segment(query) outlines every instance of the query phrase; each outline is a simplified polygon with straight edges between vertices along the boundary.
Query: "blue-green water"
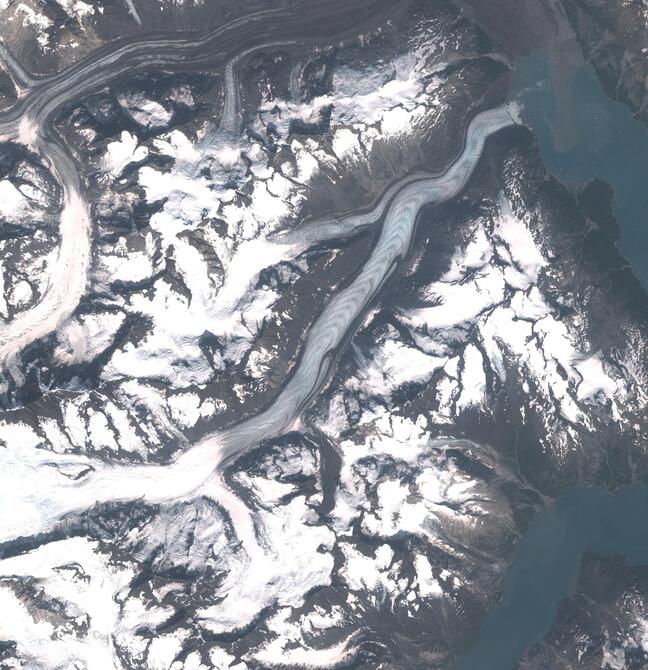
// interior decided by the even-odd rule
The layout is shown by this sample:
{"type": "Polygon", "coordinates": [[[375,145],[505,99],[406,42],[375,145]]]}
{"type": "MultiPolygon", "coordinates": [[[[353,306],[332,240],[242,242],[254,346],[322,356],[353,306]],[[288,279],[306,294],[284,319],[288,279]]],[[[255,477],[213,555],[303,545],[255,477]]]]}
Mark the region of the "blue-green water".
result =
{"type": "Polygon", "coordinates": [[[523,103],[523,118],[537,137],[542,158],[550,172],[565,183],[584,184],[596,177],[608,182],[614,190],[614,213],[621,230],[620,251],[631,263],[634,271],[644,287],[648,287],[648,127],[634,118],[628,107],[607,97],[592,67],[585,63],[574,45],[566,45],[550,53],[540,53],[529,58],[516,69],[511,97],[523,103]]]}
{"type": "MultiPolygon", "coordinates": [[[[625,105],[611,101],[605,94],[593,69],[585,63],[575,44],[565,43],[550,53],[537,54],[525,60],[516,70],[511,98],[522,103],[522,118],[536,135],[542,158],[549,171],[561,181],[579,187],[596,178],[607,181],[614,190],[613,210],[621,231],[620,249],[644,286],[648,288],[648,128],[636,120],[625,105]]],[[[538,514],[521,540],[514,561],[505,573],[502,585],[502,603],[486,619],[475,644],[453,670],[513,670],[523,652],[549,632],[555,619],[560,603],[571,591],[576,581],[583,552],[592,552],[601,555],[622,554],[630,564],[648,564],[648,485],[636,484],[611,495],[598,488],[574,489],[558,500],[554,506],[538,514]]]]}
{"type": "Polygon", "coordinates": [[[552,507],[537,514],[519,545],[513,562],[505,573],[502,585],[502,604],[487,617],[474,646],[456,665],[455,670],[513,670],[525,649],[537,642],[551,629],[561,600],[568,595],[576,580],[583,552],[589,552],[602,556],[622,554],[630,565],[648,564],[648,486],[640,483],[620,489],[614,496],[599,488],[576,488],[558,500],[552,507]]]}

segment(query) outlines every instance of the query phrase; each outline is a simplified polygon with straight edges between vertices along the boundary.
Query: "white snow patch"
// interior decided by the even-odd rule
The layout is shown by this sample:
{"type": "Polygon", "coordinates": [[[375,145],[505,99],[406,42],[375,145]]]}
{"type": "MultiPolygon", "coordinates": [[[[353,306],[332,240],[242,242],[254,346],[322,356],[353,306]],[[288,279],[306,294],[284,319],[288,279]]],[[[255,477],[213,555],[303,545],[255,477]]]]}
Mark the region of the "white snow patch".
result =
{"type": "Polygon", "coordinates": [[[331,572],[333,568],[333,557],[329,552],[335,541],[335,535],[325,526],[317,525],[313,511],[307,506],[303,495],[294,498],[284,505],[276,505],[270,511],[260,510],[256,517],[263,536],[263,550],[259,545],[243,544],[247,555],[240,551],[231,556],[230,571],[222,587],[223,593],[227,593],[227,598],[217,605],[206,608],[199,613],[202,624],[211,631],[218,633],[239,629],[248,624],[263,608],[274,605],[285,607],[300,607],[303,603],[305,594],[316,587],[330,584],[331,572]]]}
{"type": "Polygon", "coordinates": [[[443,595],[443,590],[437,579],[434,578],[431,565],[428,558],[422,554],[417,554],[414,560],[414,564],[417,576],[418,587],[420,596],[427,598],[427,597],[438,598],[443,595]]]}
{"type": "Polygon", "coordinates": [[[9,179],[4,179],[0,181],[0,216],[10,222],[18,221],[30,211],[29,202],[19,189],[15,187],[9,179]]]}
{"type": "MultiPolygon", "coordinates": [[[[463,281],[437,281],[426,288],[424,296],[427,301],[436,303],[432,306],[402,311],[402,320],[409,325],[427,332],[459,326],[472,322],[484,311],[502,301],[505,294],[505,281],[501,269],[495,266],[485,266],[463,281]]],[[[480,266],[484,248],[470,246],[466,249],[471,264],[480,266]]],[[[462,277],[466,273],[468,268],[460,270],[464,266],[454,259],[451,269],[444,278],[462,277]]]]}
{"type": "Polygon", "coordinates": [[[578,400],[594,399],[600,394],[612,400],[619,389],[617,382],[607,375],[604,369],[600,351],[579,363],[575,366],[582,380],[578,386],[577,393],[578,400]]]}
{"type": "Polygon", "coordinates": [[[97,544],[84,538],[71,538],[46,544],[25,554],[0,561],[0,575],[5,579],[0,592],[0,607],[3,614],[0,618],[0,639],[16,641],[19,656],[27,661],[27,667],[41,667],[41,663],[47,658],[47,667],[58,668],[86,667],[101,670],[112,670],[119,664],[113,643],[114,636],[120,629],[120,597],[134,576],[132,569],[123,565],[113,567],[97,552],[97,544]],[[64,604],[67,615],[73,615],[78,624],[87,621],[89,629],[80,635],[67,625],[57,625],[46,616],[39,616],[38,609],[27,608],[8,586],[10,581],[35,578],[47,598],[56,598],[64,604]]]}
{"type": "Polygon", "coordinates": [[[528,227],[516,217],[508,200],[503,195],[500,199],[500,215],[495,228],[496,235],[506,244],[515,263],[525,274],[530,284],[537,281],[540,269],[546,265],[546,260],[538,249],[532,234],[528,227]]]}
{"type": "Polygon", "coordinates": [[[107,152],[104,158],[104,168],[114,177],[119,177],[129,164],[143,161],[148,155],[148,149],[143,146],[138,146],[138,140],[137,136],[126,131],[121,132],[120,140],[108,143],[106,148],[107,152]]]}
{"type": "Polygon", "coordinates": [[[484,403],[486,390],[486,378],[484,370],[484,362],[482,354],[475,345],[469,344],[464,351],[463,360],[463,368],[461,372],[461,383],[462,387],[461,394],[457,402],[457,410],[462,411],[471,406],[478,406],[484,403]]]}
{"type": "Polygon", "coordinates": [[[33,295],[33,291],[31,286],[27,280],[20,280],[13,288],[11,298],[12,304],[19,306],[30,302],[33,295]]]}
{"type": "Polygon", "coordinates": [[[146,129],[166,127],[172,119],[173,113],[167,110],[164,106],[157,102],[147,98],[139,92],[135,92],[128,95],[123,94],[118,96],[119,103],[133,119],[137,123],[146,129]]]}
{"type": "Polygon", "coordinates": [[[350,379],[346,386],[352,390],[360,390],[367,395],[381,396],[389,399],[394,391],[407,383],[420,383],[428,381],[436,370],[442,367],[447,362],[445,358],[430,356],[415,348],[408,346],[399,340],[391,337],[399,334],[392,328],[389,337],[371,352],[368,358],[358,372],[358,379],[350,379]]]}
{"type": "Polygon", "coordinates": [[[201,416],[200,405],[200,397],[194,393],[181,393],[168,396],[167,401],[173,419],[182,426],[186,428],[193,426],[201,416]]]}
{"type": "Polygon", "coordinates": [[[95,9],[92,5],[82,1],[83,0],[55,0],[69,15],[79,18],[94,14],[95,9]]]}
{"type": "Polygon", "coordinates": [[[19,3],[16,7],[16,13],[20,12],[24,15],[23,25],[26,26],[32,25],[42,31],[48,28],[52,25],[52,21],[48,17],[41,13],[34,10],[32,7],[25,3],[19,3]]]}

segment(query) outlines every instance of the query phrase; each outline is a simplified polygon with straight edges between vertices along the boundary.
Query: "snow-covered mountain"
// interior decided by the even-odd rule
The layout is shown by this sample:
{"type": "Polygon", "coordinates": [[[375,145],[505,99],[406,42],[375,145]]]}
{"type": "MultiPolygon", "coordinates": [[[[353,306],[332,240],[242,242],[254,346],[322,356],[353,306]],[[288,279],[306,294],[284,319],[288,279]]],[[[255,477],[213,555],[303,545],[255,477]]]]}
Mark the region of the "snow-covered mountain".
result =
{"type": "MultiPolygon", "coordinates": [[[[521,105],[508,95],[512,64],[506,51],[450,1],[285,2],[1,1],[0,96],[0,399],[0,668],[159,670],[283,668],[448,668],[467,649],[500,596],[501,578],[533,513],[575,484],[615,486],[632,480],[646,468],[648,299],[617,250],[609,187],[601,181],[566,187],[547,172],[521,105]]],[[[648,654],[640,604],[619,608],[618,621],[635,612],[632,645],[648,654]]],[[[619,652],[608,640],[591,655],[599,661],[619,652]]],[[[540,653],[520,667],[540,668],[540,653]]]]}

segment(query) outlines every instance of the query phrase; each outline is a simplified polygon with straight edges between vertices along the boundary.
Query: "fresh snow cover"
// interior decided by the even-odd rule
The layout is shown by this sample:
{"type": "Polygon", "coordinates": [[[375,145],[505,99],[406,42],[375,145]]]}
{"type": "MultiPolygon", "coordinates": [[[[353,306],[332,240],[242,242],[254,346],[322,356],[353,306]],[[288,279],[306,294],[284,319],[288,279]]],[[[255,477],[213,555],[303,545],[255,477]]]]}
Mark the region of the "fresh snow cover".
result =
{"type": "Polygon", "coordinates": [[[505,281],[502,272],[497,268],[490,268],[475,274],[473,278],[460,283],[439,282],[429,287],[425,295],[426,299],[431,302],[437,302],[434,306],[408,310],[403,312],[403,320],[415,327],[424,327],[429,331],[437,329],[442,329],[472,321],[481,313],[504,299],[505,281]]]}
{"type": "Polygon", "coordinates": [[[344,564],[340,570],[340,575],[347,583],[352,592],[348,599],[352,609],[356,609],[353,603],[354,593],[370,592],[369,602],[378,607],[405,608],[407,617],[420,608],[419,598],[437,598],[442,595],[441,588],[432,575],[432,569],[426,558],[416,554],[414,560],[415,577],[413,579],[403,574],[403,561],[393,562],[394,552],[388,544],[382,544],[375,551],[375,558],[370,555],[366,555],[344,541],[340,546],[345,558],[344,564]]]}
{"type": "Polygon", "coordinates": [[[331,647],[318,649],[308,648],[304,645],[289,649],[282,648],[279,644],[273,647],[271,645],[249,656],[254,660],[263,664],[263,667],[270,667],[285,668],[286,666],[311,668],[315,670],[322,669],[328,669],[341,666],[351,661],[355,655],[354,648],[349,648],[348,640],[344,640],[331,647]]]}
{"type": "Polygon", "coordinates": [[[303,604],[305,595],[316,587],[330,584],[333,561],[330,551],[335,541],[335,535],[325,526],[313,524],[313,513],[306,504],[303,495],[292,499],[287,504],[259,511],[257,518],[264,542],[263,547],[259,545],[243,544],[247,555],[242,557],[240,551],[231,556],[230,571],[222,587],[223,593],[227,593],[227,598],[219,604],[206,608],[200,612],[201,623],[210,631],[217,634],[242,628],[247,625],[265,608],[271,606],[298,607],[303,604]]]}
{"type": "MultiPolygon", "coordinates": [[[[204,383],[211,377],[212,371],[199,346],[199,338],[211,324],[203,308],[205,303],[198,296],[188,305],[185,297],[178,294],[165,282],[158,282],[151,297],[136,293],[131,300],[131,307],[139,313],[157,317],[158,326],[137,345],[130,342],[114,353],[103,374],[104,379],[149,378],[166,380],[176,388],[183,388],[191,385],[204,383]]],[[[204,264],[196,265],[197,270],[204,269],[204,264]]]]}
{"type": "Polygon", "coordinates": [[[168,396],[167,401],[173,419],[185,428],[193,426],[197,422],[201,415],[200,408],[200,397],[194,393],[181,393],[168,396]]]}
{"type": "MultiPolygon", "coordinates": [[[[215,335],[222,347],[213,363],[216,370],[245,359],[283,292],[258,285],[264,269],[279,266],[281,281],[288,284],[308,268],[305,245],[285,243],[313,181],[326,167],[364,162],[376,142],[411,134],[430,115],[436,82],[427,78],[424,53],[395,58],[374,68],[336,67],[331,92],[307,102],[266,99],[247,138],[206,122],[194,139],[175,129],[141,145],[137,136],[126,131],[107,145],[103,161],[106,182],[120,179],[130,164],[148,204],[158,206],[141,241],[124,238],[103,247],[93,278],[96,294],[116,281],[133,284],[151,280],[151,288],[115,293],[108,313],[76,315],[70,301],[44,319],[56,332],[55,362],[68,366],[90,362],[106,350],[129,315],[151,323],[150,329],[112,354],[96,391],[73,390],[58,400],[63,419],[37,415],[32,426],[16,421],[0,421],[0,469],[16,475],[0,492],[0,505],[12,510],[0,543],[75,523],[88,505],[140,501],[157,509],[127,531],[137,564],[196,571],[217,565],[218,575],[192,626],[161,629],[178,613],[165,599],[175,585],[150,586],[161,605],[152,605],[133,583],[134,564],[109,560],[100,544],[81,538],[58,539],[15,558],[0,559],[0,606],[10,617],[0,622],[0,638],[14,639],[28,664],[113,670],[119,664],[114,647],[119,644],[150,670],[303,666],[321,668],[351,663],[356,653],[353,616],[340,606],[311,608],[307,595],[340,579],[352,591],[344,607],[363,615],[353,594],[365,594],[376,609],[406,602],[410,617],[423,600],[440,601],[452,572],[435,567],[419,545],[444,545],[446,532],[487,532],[485,517],[511,526],[496,490],[459,465],[456,450],[486,454],[489,447],[438,436],[437,423],[451,424],[466,410],[486,412],[491,378],[504,383],[511,360],[520,372],[528,398],[538,393],[556,403],[567,422],[588,426],[584,401],[614,402],[622,391],[621,372],[600,352],[584,358],[569,322],[561,320],[539,282],[548,263],[528,226],[502,195],[495,221],[477,220],[470,241],[455,250],[447,271],[418,295],[422,306],[390,314],[408,334],[388,324],[364,350],[355,342],[355,371],[334,391],[326,417],[315,426],[332,439],[342,461],[334,508],[326,518],[317,511],[322,485],[301,495],[299,476],[319,477],[319,455],[295,456],[282,446],[282,461],[274,457],[267,475],[236,473],[234,488],[218,472],[221,445],[185,453],[168,466],[144,465],[161,443],[187,444],[183,431],[225,409],[223,401],[201,398],[215,371],[198,343],[205,332],[215,335]],[[208,661],[195,651],[179,660],[191,635],[222,641],[235,631],[244,631],[260,620],[269,633],[242,660],[214,645],[208,661]],[[393,400],[408,383],[426,384],[435,379],[438,408],[412,418],[399,415],[393,400]],[[315,122],[331,106],[331,130],[326,142],[290,136],[290,121],[315,122]],[[34,577],[51,607],[42,615],[20,599],[18,586],[34,577]],[[392,550],[405,534],[417,537],[417,554],[404,560],[392,550]],[[198,233],[219,266],[213,273],[193,235],[198,233]],[[38,489],[47,506],[18,492],[26,482],[38,489]],[[253,137],[266,137],[273,123],[273,151],[253,137]],[[355,523],[372,546],[354,543],[355,523]],[[153,155],[171,159],[169,168],[146,161],[153,155]],[[291,158],[276,166],[277,145],[291,158]],[[320,646],[319,634],[334,631],[335,638],[320,646]],[[165,262],[173,263],[174,277],[161,273],[165,262]]],[[[143,129],[168,127],[173,112],[142,94],[120,95],[119,102],[143,129]]],[[[275,352],[259,346],[248,357],[245,372],[256,381],[267,377],[275,352]]],[[[0,180],[0,198],[15,217],[30,205],[24,193],[0,180]]],[[[72,214],[89,230],[81,197],[66,201],[62,223],[70,238],[72,214]]],[[[61,255],[78,288],[87,254],[76,262],[67,245],[61,255]]],[[[30,301],[33,287],[22,281],[13,286],[13,302],[30,301]]],[[[82,17],[95,9],[77,0],[56,0],[82,17]]],[[[134,3],[125,2],[139,23],[134,3]]],[[[26,121],[24,137],[35,136],[26,121]]],[[[233,388],[242,399],[245,384],[233,388]]]]}
{"type": "Polygon", "coordinates": [[[267,479],[264,477],[253,477],[245,474],[241,474],[236,478],[242,483],[250,488],[256,499],[261,501],[265,504],[273,505],[277,504],[285,497],[296,490],[296,486],[290,483],[278,481],[274,479],[267,479]]]}
{"type": "Polygon", "coordinates": [[[399,592],[399,587],[395,577],[395,571],[387,565],[380,548],[389,546],[384,544],[376,550],[374,557],[365,555],[348,543],[343,542],[339,545],[343,553],[345,560],[344,566],[340,569],[339,573],[353,591],[367,591],[378,592],[382,591],[393,594],[399,592]]]}
{"type": "Polygon", "coordinates": [[[154,273],[155,268],[151,257],[155,254],[155,243],[151,233],[147,233],[145,240],[146,249],[140,251],[128,249],[125,244],[123,238],[111,247],[112,254],[103,254],[100,259],[102,268],[101,272],[106,282],[118,281],[127,282],[137,282],[150,278],[154,273]]]}
{"type": "Polygon", "coordinates": [[[139,92],[134,92],[127,95],[123,94],[118,96],[118,102],[137,123],[146,129],[167,127],[172,118],[173,114],[158,102],[147,98],[139,92]]]}
{"type": "Polygon", "coordinates": [[[138,145],[138,140],[137,136],[126,131],[122,131],[119,140],[108,143],[106,147],[107,151],[104,161],[104,168],[114,177],[119,177],[127,166],[132,163],[137,163],[143,161],[148,155],[148,149],[144,146],[138,145]]]}
{"type": "Polygon", "coordinates": [[[478,348],[471,343],[464,349],[463,368],[461,372],[461,394],[457,402],[457,409],[461,411],[471,406],[478,405],[484,402],[486,390],[486,378],[484,370],[484,360],[482,355],[478,348]]]}
{"type": "Polygon", "coordinates": [[[536,390],[552,403],[556,402],[563,418],[572,424],[587,424],[588,418],[579,403],[599,397],[612,399],[612,416],[616,419],[618,413],[615,399],[623,390],[620,370],[614,378],[604,371],[604,363],[610,371],[617,368],[600,354],[586,358],[576,347],[569,325],[560,318],[537,284],[540,274],[547,262],[525,222],[515,217],[508,201],[502,196],[499,203],[500,213],[491,238],[484,221],[478,221],[471,240],[462,248],[456,249],[450,262],[450,268],[441,278],[424,289],[422,298],[433,306],[402,310],[396,316],[409,328],[418,347],[428,354],[457,361],[457,372],[447,367],[437,383],[439,407],[432,415],[438,423],[451,423],[454,416],[469,407],[483,405],[486,389],[486,371],[489,366],[502,382],[506,379],[506,360],[514,360],[518,369],[532,381],[536,390]],[[469,328],[474,328],[480,348],[464,341],[469,328]],[[459,352],[460,358],[451,359],[449,353],[459,352]]]}
{"type": "Polygon", "coordinates": [[[99,552],[97,543],[83,538],[70,538],[43,545],[27,553],[0,560],[0,604],[3,614],[0,618],[0,638],[16,640],[18,655],[27,662],[28,667],[41,667],[42,662],[53,668],[81,666],[101,670],[114,670],[117,660],[112,639],[120,627],[120,596],[127,588],[135,573],[131,567],[124,565],[114,566],[99,552]],[[37,580],[45,598],[63,603],[65,619],[48,615],[47,609],[27,608],[14,593],[11,587],[33,579],[37,580]],[[70,626],[66,617],[71,617],[77,625],[88,624],[88,630],[81,632],[70,626]]]}
{"type": "Polygon", "coordinates": [[[28,200],[14,184],[8,179],[4,179],[0,181],[0,216],[10,222],[18,221],[31,211],[28,200]]]}
{"type": "Polygon", "coordinates": [[[345,65],[338,67],[334,72],[332,85],[333,93],[316,98],[310,103],[294,103],[286,101],[274,101],[266,103],[266,110],[271,111],[276,102],[283,112],[282,118],[285,122],[292,117],[307,122],[316,122],[322,109],[333,104],[332,121],[335,125],[357,123],[372,125],[384,119],[386,113],[395,108],[414,109],[424,93],[423,73],[417,70],[419,63],[413,54],[405,54],[382,66],[363,70],[357,70],[345,65]]]}
{"type": "Polygon", "coordinates": [[[348,128],[340,128],[333,134],[332,145],[333,151],[339,159],[348,154],[357,154],[361,152],[361,147],[357,133],[348,128]]]}
{"type": "Polygon", "coordinates": [[[36,11],[29,5],[27,3],[21,2],[16,5],[16,14],[21,13],[23,17],[23,26],[33,25],[41,31],[43,31],[51,26],[52,22],[48,17],[41,13],[36,11]]]}
{"type": "Polygon", "coordinates": [[[601,352],[600,351],[579,363],[575,366],[582,379],[578,387],[577,394],[579,400],[590,399],[595,399],[601,394],[609,399],[613,400],[619,390],[619,386],[611,377],[606,374],[601,357],[601,352]]]}
{"type": "Polygon", "coordinates": [[[5,293],[6,284],[5,283],[4,266],[2,260],[0,260],[0,315],[4,321],[8,318],[8,308],[5,293]]]}
{"type": "Polygon", "coordinates": [[[366,514],[363,520],[363,527],[369,534],[381,537],[391,537],[400,532],[407,532],[415,534],[423,527],[428,516],[428,512],[422,502],[409,502],[410,494],[410,486],[406,483],[396,479],[388,479],[379,483],[376,488],[376,493],[378,497],[378,503],[374,513],[366,514]]]}
{"type": "Polygon", "coordinates": [[[78,18],[82,18],[89,15],[94,14],[95,10],[94,6],[81,0],[55,0],[68,14],[76,16],[78,18]]]}
{"type": "Polygon", "coordinates": [[[527,226],[514,215],[510,202],[502,195],[500,199],[500,216],[497,222],[495,231],[497,236],[507,245],[513,260],[518,268],[523,271],[527,278],[529,283],[533,283],[537,281],[540,269],[546,265],[546,261],[537,246],[531,232],[527,226]]]}
{"type": "Polygon", "coordinates": [[[57,336],[59,343],[54,355],[57,362],[68,365],[72,365],[91,361],[112,344],[115,335],[125,319],[124,313],[117,313],[104,312],[100,314],[84,314],[68,322],[58,330],[57,336]]]}
{"type": "MultiPolygon", "coordinates": [[[[396,107],[385,112],[382,117],[381,122],[381,129],[385,137],[409,133],[413,123],[413,115],[405,109],[401,107],[396,107]]],[[[423,116],[426,110],[423,107],[420,116],[423,116]]]]}
{"type": "Polygon", "coordinates": [[[445,456],[444,441],[439,441],[437,447],[427,431],[427,421],[422,415],[414,422],[396,414],[384,413],[366,427],[373,427],[363,443],[359,444],[349,440],[340,440],[343,459],[338,495],[334,512],[335,528],[338,533],[348,532],[352,522],[366,505],[364,483],[357,469],[366,456],[390,457],[412,465],[430,459],[428,466],[415,480],[423,498],[417,502],[409,502],[411,495],[410,486],[397,479],[386,479],[380,482],[376,488],[378,506],[375,511],[365,512],[363,519],[363,528],[367,533],[381,537],[390,537],[402,531],[425,536],[429,534],[427,520],[445,512],[459,518],[462,512],[453,512],[445,504],[449,502],[458,509],[461,504],[472,507],[470,489],[474,484],[445,456]]]}
{"type": "Polygon", "coordinates": [[[42,445],[42,440],[34,431],[30,426],[24,423],[20,422],[9,423],[4,421],[0,421],[0,441],[6,445],[16,442],[20,443],[25,450],[30,450],[42,445]]]}
{"type": "Polygon", "coordinates": [[[271,372],[273,356],[271,352],[264,348],[260,348],[251,352],[248,358],[248,362],[245,369],[248,374],[254,379],[264,379],[271,372]]]}
{"type": "MultiPolygon", "coordinates": [[[[146,422],[140,421],[132,411],[120,406],[111,399],[101,396],[99,410],[92,405],[92,399],[80,394],[67,398],[62,404],[63,421],[60,426],[56,419],[39,416],[38,427],[45,436],[48,444],[54,452],[61,454],[75,449],[84,451],[95,446],[91,441],[96,439],[99,446],[110,449],[114,456],[135,455],[146,460],[147,446],[138,428],[146,435],[148,428],[146,422]]],[[[159,420],[159,410],[152,406],[151,413],[162,431],[170,426],[159,420]]],[[[155,433],[147,435],[154,443],[160,441],[160,435],[155,433]]],[[[40,440],[32,428],[27,427],[32,433],[33,440],[40,440]]]]}
{"type": "Polygon", "coordinates": [[[33,291],[29,282],[25,280],[20,280],[13,288],[11,296],[11,302],[15,305],[19,305],[27,303],[32,299],[33,291]]]}
{"type": "Polygon", "coordinates": [[[317,606],[313,611],[301,615],[297,621],[291,620],[292,608],[281,608],[265,622],[272,639],[261,644],[259,648],[247,654],[245,658],[268,667],[284,667],[288,664],[301,667],[314,668],[331,668],[350,660],[354,653],[349,636],[345,637],[338,643],[331,646],[313,648],[312,641],[306,642],[305,635],[309,638],[323,630],[329,630],[343,624],[343,616],[339,607],[335,607],[328,613],[317,606]]]}
{"type": "Polygon", "coordinates": [[[491,243],[482,224],[477,226],[471,239],[465,247],[456,249],[451,259],[449,270],[441,277],[441,281],[445,283],[457,282],[463,279],[469,271],[482,268],[490,262],[493,256],[493,249],[491,243]]]}
{"type": "MultiPolygon", "coordinates": [[[[156,330],[137,347],[130,346],[114,355],[106,372],[107,378],[119,377],[135,370],[138,376],[162,378],[179,387],[205,382],[212,373],[198,346],[198,338],[206,331],[222,336],[230,343],[223,358],[238,361],[250,347],[260,327],[271,314],[271,306],[278,297],[275,291],[254,291],[254,284],[264,267],[278,263],[293,251],[290,246],[266,243],[263,238],[243,241],[259,234],[261,224],[270,233],[288,213],[286,198],[289,192],[289,182],[278,174],[255,184],[249,208],[231,205],[232,190],[213,191],[210,179],[196,177],[199,166],[209,154],[209,145],[194,147],[182,133],[173,130],[164,140],[155,140],[157,149],[176,158],[175,169],[166,174],[147,166],[140,169],[140,180],[150,201],[165,199],[164,209],[151,218],[151,228],[160,235],[164,249],[173,246],[176,265],[191,292],[191,302],[178,295],[168,286],[158,282],[153,295],[148,297],[138,294],[131,299],[131,309],[151,316],[156,322],[156,330]],[[211,238],[215,250],[225,269],[225,285],[214,285],[199,251],[181,235],[187,228],[201,223],[204,216],[213,216],[220,210],[232,228],[228,238],[211,238]],[[238,306],[245,297],[246,304],[238,306]]],[[[136,280],[151,273],[152,267],[144,254],[142,261],[134,261],[128,253],[125,258],[105,256],[103,260],[114,276],[117,269],[121,280],[136,280]],[[129,277],[130,263],[135,263],[133,275],[129,277]]],[[[236,151],[235,162],[240,160],[236,151]]]]}
{"type": "Polygon", "coordinates": [[[92,445],[101,448],[107,448],[117,453],[119,447],[115,439],[115,435],[109,425],[105,415],[98,412],[91,412],[89,416],[88,425],[88,435],[92,445]]]}
{"type": "Polygon", "coordinates": [[[526,292],[516,291],[510,301],[510,307],[516,318],[531,321],[538,321],[551,314],[552,312],[551,308],[545,300],[545,298],[536,286],[532,286],[526,292]]]}
{"type": "Polygon", "coordinates": [[[173,635],[160,635],[153,638],[148,649],[147,660],[149,667],[153,670],[164,670],[171,667],[171,664],[182,649],[182,641],[173,635]]]}
{"type": "MultiPolygon", "coordinates": [[[[374,453],[389,455],[407,462],[414,462],[423,450],[427,447],[430,437],[427,431],[427,420],[423,415],[419,415],[415,421],[395,414],[383,413],[372,420],[372,424],[375,428],[375,433],[370,433],[365,443],[360,445],[348,440],[341,440],[340,445],[345,451],[344,458],[346,464],[348,454],[349,464],[374,453]]],[[[337,435],[331,431],[335,429],[335,425],[320,424],[320,427],[332,437],[337,435]]],[[[349,474],[344,468],[340,478],[345,478],[349,474]]]]}
{"type": "Polygon", "coordinates": [[[389,399],[394,391],[407,383],[427,382],[434,372],[445,364],[446,358],[430,356],[415,348],[407,346],[398,339],[396,329],[390,327],[384,341],[370,351],[367,357],[363,356],[362,365],[358,372],[358,377],[350,379],[346,385],[351,390],[361,390],[364,394],[379,396],[389,399]]]}
{"type": "MultiPolygon", "coordinates": [[[[420,115],[431,92],[424,87],[423,54],[399,57],[373,71],[357,71],[341,66],[335,71],[332,97],[323,96],[308,104],[277,100],[261,105],[258,132],[265,135],[265,124],[272,122],[277,139],[293,149],[298,168],[290,180],[271,167],[269,150],[255,140],[238,138],[207,125],[200,129],[194,142],[178,129],[152,140],[150,150],[175,160],[168,172],[146,164],[139,169],[139,181],[150,203],[164,200],[163,208],[150,219],[151,228],[158,234],[162,249],[173,249],[173,260],[191,294],[191,301],[175,296],[173,290],[157,282],[152,295],[134,294],[127,309],[150,316],[155,322],[154,331],[137,345],[130,344],[114,354],[104,372],[105,380],[118,379],[126,375],[164,380],[177,389],[207,382],[212,372],[196,342],[205,331],[215,334],[226,346],[218,365],[240,361],[252,346],[261,327],[273,314],[272,308],[279,296],[278,291],[254,289],[262,269],[291,259],[306,250],[269,239],[289,220],[294,220],[307,193],[302,186],[319,171],[319,164],[334,161],[334,157],[321,149],[311,138],[289,141],[290,118],[317,119],[322,108],[333,103],[332,127],[333,151],[342,155],[359,151],[358,131],[344,127],[353,122],[366,127],[384,120],[385,113],[395,107],[399,110],[387,124],[404,124],[403,109],[420,115]],[[226,235],[209,234],[209,241],[223,268],[223,284],[215,284],[207,274],[200,252],[182,234],[201,226],[208,217],[218,217],[228,225],[226,235]],[[250,183],[248,198],[240,198],[236,190],[250,183]]],[[[115,177],[130,163],[144,160],[146,147],[137,147],[136,137],[123,132],[121,141],[109,145],[105,164],[115,177]]],[[[113,254],[103,254],[102,263],[112,274],[130,282],[151,274],[151,263],[136,252],[133,260],[117,251],[113,254]]]]}
{"type": "Polygon", "coordinates": [[[414,561],[416,571],[419,594],[424,598],[430,597],[437,598],[443,596],[443,590],[437,579],[435,579],[429,559],[425,556],[421,554],[416,554],[414,561]]]}

